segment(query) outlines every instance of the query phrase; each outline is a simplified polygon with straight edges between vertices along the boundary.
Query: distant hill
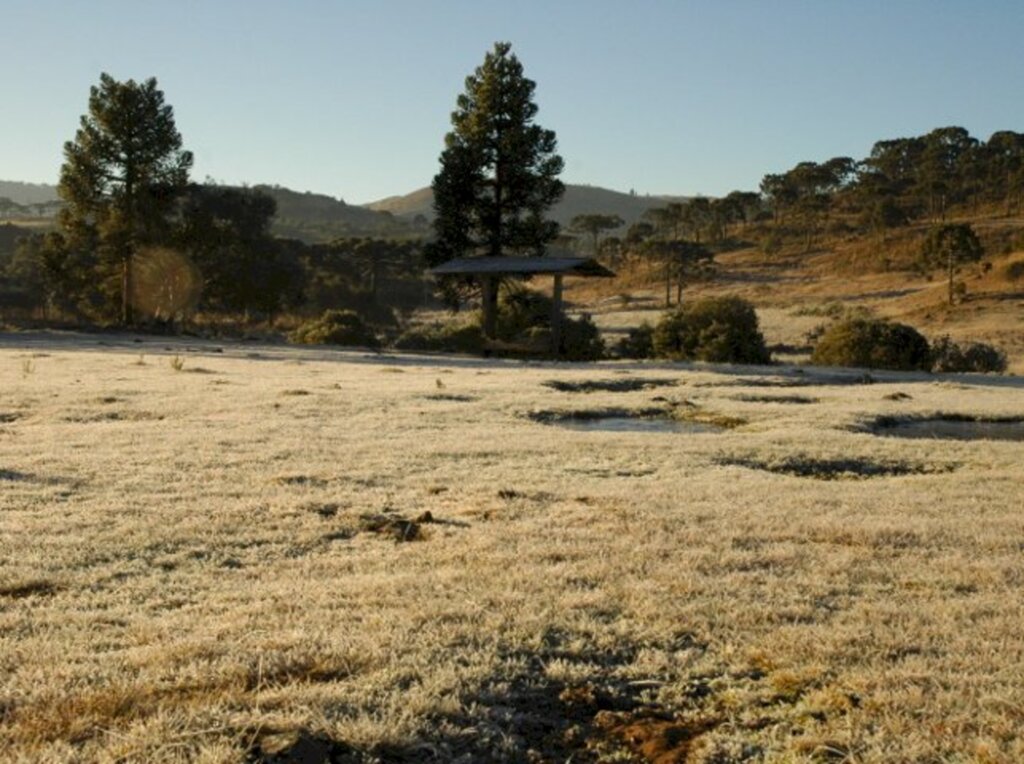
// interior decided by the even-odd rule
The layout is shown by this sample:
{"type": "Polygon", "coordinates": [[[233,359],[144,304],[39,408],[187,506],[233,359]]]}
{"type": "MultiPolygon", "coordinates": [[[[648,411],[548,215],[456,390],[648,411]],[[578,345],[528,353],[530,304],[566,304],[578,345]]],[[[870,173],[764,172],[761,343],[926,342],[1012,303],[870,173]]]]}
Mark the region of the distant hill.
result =
{"type": "Polygon", "coordinates": [[[39,204],[56,201],[59,199],[56,186],[47,184],[39,184],[0,180],[0,198],[6,198],[20,205],[39,204]]]}
{"type": "Polygon", "coordinates": [[[312,243],[323,242],[346,236],[389,236],[409,233],[413,228],[410,223],[398,219],[389,212],[371,210],[359,205],[349,205],[342,200],[327,195],[310,192],[298,192],[275,185],[257,185],[253,188],[273,197],[277,204],[277,213],[272,226],[273,233],[278,236],[299,239],[312,243]]]}
{"type": "MultiPolygon", "coordinates": [[[[566,192],[562,200],[552,209],[551,217],[565,227],[575,215],[594,213],[619,215],[628,225],[639,220],[645,211],[653,207],[664,206],[668,201],[679,200],[684,197],[644,196],[587,185],[566,184],[566,192]]],[[[388,212],[400,219],[410,220],[421,214],[428,220],[433,220],[433,195],[430,187],[425,187],[404,196],[393,196],[365,205],[368,209],[388,212]]]]}

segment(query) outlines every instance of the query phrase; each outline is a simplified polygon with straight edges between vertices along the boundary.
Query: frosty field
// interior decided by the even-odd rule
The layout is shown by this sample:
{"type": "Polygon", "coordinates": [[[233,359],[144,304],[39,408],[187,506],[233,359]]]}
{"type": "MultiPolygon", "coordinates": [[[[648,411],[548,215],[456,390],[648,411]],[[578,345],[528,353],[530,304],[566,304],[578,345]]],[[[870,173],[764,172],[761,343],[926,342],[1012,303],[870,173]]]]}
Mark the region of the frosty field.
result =
{"type": "Polygon", "coordinates": [[[987,418],[1024,416],[1024,379],[880,373],[865,385],[857,372],[627,363],[539,364],[108,336],[0,336],[0,761],[292,761],[304,754],[335,761],[685,761],[1012,762],[1024,760],[1024,442],[882,438],[871,425],[938,413],[987,418]],[[720,432],[602,432],[560,428],[559,418],[581,412],[671,416],[724,426],[720,432]]]}

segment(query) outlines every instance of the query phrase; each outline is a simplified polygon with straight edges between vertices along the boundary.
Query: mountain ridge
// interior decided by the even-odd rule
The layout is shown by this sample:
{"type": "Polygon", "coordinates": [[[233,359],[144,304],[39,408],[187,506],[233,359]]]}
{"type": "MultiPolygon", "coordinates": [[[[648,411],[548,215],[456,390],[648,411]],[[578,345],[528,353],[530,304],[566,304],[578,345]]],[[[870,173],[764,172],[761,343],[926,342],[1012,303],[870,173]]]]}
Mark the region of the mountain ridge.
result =
{"type": "MultiPolygon", "coordinates": [[[[586,184],[567,184],[565,194],[562,199],[552,207],[550,217],[564,226],[568,226],[574,216],[585,214],[614,214],[622,218],[627,225],[638,221],[648,209],[664,205],[672,201],[681,201],[691,197],[668,195],[640,195],[633,192],[624,192],[586,184]]],[[[432,190],[428,185],[405,195],[388,197],[362,205],[369,209],[390,213],[399,219],[411,220],[421,214],[428,222],[434,218],[432,190]]]]}

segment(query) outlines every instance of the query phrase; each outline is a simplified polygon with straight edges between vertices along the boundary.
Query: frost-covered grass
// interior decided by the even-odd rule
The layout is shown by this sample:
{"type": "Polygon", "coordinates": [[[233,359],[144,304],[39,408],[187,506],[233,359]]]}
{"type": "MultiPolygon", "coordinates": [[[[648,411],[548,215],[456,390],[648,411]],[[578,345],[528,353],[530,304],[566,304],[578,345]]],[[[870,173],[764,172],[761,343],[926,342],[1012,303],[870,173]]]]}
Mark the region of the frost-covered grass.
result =
{"type": "Polygon", "coordinates": [[[810,761],[1024,761],[1024,443],[882,439],[864,430],[873,417],[947,412],[989,416],[1024,415],[1022,379],[885,374],[876,385],[847,384],[856,374],[638,364],[554,365],[246,346],[108,337],[0,337],[0,759],[34,761],[238,761],[300,743],[385,761],[545,760],[810,761]],[[531,412],[653,408],[744,422],[717,434],[577,432],[534,421],[531,412]],[[631,376],[675,384],[567,393],[544,383],[627,379],[631,376]],[[421,521],[413,541],[374,531],[374,517],[421,521]]]}

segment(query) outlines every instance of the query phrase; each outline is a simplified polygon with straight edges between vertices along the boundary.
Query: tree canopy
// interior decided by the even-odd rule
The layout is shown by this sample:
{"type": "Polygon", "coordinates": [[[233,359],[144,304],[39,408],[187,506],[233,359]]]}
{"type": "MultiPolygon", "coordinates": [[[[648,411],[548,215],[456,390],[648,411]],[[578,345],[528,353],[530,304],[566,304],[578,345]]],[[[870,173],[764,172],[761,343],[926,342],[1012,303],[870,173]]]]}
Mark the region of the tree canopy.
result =
{"type": "Polygon", "coordinates": [[[556,152],[556,133],[534,123],[538,109],[533,100],[535,83],[523,75],[523,67],[507,42],[499,42],[465,83],[465,91],[458,96],[456,109],[452,114],[453,129],[445,136],[445,147],[440,157],[441,170],[434,179],[435,239],[426,256],[433,266],[452,258],[474,253],[498,256],[505,254],[539,255],[558,234],[558,224],[545,218],[545,211],[563,196],[564,185],[557,179],[563,168],[563,160],[556,152]]]}

